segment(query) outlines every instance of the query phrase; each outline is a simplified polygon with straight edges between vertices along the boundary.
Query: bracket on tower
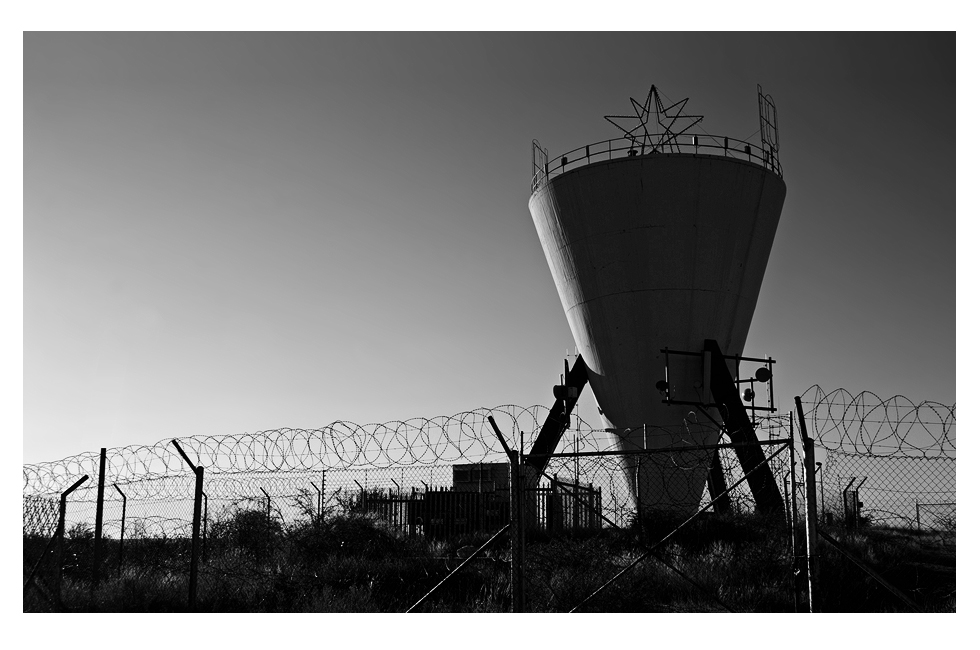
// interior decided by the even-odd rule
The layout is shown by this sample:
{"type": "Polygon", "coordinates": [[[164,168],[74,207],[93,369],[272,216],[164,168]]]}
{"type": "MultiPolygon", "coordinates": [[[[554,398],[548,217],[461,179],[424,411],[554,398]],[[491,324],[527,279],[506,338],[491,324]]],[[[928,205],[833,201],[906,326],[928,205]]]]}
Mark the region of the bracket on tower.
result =
{"type": "MultiPolygon", "coordinates": [[[[710,407],[717,408],[724,422],[724,429],[735,446],[735,452],[744,471],[749,472],[751,468],[760,467],[757,471],[748,475],[749,485],[760,511],[768,513],[783,513],[782,498],[771,470],[767,464],[755,431],[754,410],[774,411],[772,393],[772,365],[775,361],[768,357],[764,359],[723,354],[717,342],[706,338],[702,352],[670,350],[664,347],[666,379],[658,382],[657,387],[666,398],[662,402],[672,405],[693,405],[702,409],[710,407]],[[698,400],[678,399],[678,393],[683,394],[682,387],[670,385],[670,354],[687,359],[700,358],[701,376],[687,393],[697,396],[698,400]],[[765,364],[750,379],[740,379],[737,370],[741,361],[760,362],[765,364]],[[755,406],[754,387],[758,381],[769,387],[769,407],[755,406]],[[732,378],[727,363],[730,359],[735,361],[736,377],[732,378]],[[749,419],[747,408],[743,401],[752,402],[753,420],[749,419]],[[738,386],[746,382],[751,387],[740,394],[738,386]]],[[[689,367],[688,377],[695,372],[689,367]]]]}
{"type": "Polygon", "coordinates": [[[754,421],[756,411],[775,412],[773,384],[773,365],[775,361],[771,357],[761,358],[721,354],[720,350],[714,351],[707,346],[701,352],[663,349],[665,367],[665,379],[657,382],[657,386],[664,398],[661,402],[671,405],[685,405],[706,408],[720,406],[711,391],[713,369],[718,367],[713,357],[717,357],[723,361],[734,361],[735,375],[733,382],[738,388],[746,409],[752,412],[754,421]],[[691,373],[690,363],[698,363],[700,367],[699,379],[691,386],[681,386],[676,380],[671,382],[671,354],[675,357],[675,371],[680,364],[688,365],[688,377],[691,373]],[[760,363],[764,365],[756,369],[753,374],[745,378],[740,376],[741,362],[760,363]],[[758,392],[764,387],[766,393],[764,403],[757,403],[758,392]]]}

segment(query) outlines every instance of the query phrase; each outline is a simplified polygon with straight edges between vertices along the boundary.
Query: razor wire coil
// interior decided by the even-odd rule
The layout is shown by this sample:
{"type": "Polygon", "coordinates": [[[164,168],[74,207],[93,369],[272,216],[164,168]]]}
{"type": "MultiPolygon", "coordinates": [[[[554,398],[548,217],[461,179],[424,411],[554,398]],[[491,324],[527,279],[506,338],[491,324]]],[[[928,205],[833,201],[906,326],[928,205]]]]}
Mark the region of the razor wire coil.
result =
{"type": "Polygon", "coordinates": [[[818,445],[828,450],[878,456],[913,456],[932,457],[955,456],[955,404],[949,406],[933,401],[914,402],[907,397],[899,395],[884,399],[869,390],[853,394],[842,387],[826,393],[819,385],[812,385],[801,397],[801,402],[808,407],[804,413],[810,434],[818,445]]]}

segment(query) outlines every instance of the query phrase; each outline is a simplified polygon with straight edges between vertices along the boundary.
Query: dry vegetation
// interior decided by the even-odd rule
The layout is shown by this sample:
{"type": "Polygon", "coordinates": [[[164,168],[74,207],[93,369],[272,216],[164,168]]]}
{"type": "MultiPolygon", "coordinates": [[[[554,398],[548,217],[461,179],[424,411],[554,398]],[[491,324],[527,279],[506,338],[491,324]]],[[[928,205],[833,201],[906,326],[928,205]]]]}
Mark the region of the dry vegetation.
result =
{"type": "MultiPolygon", "coordinates": [[[[443,542],[398,535],[371,517],[349,514],[287,527],[268,525],[263,512],[243,510],[212,526],[199,579],[198,609],[202,611],[339,612],[403,612],[458,565],[457,549],[486,541],[488,534],[443,542]]],[[[790,558],[785,524],[745,517],[738,519],[704,519],[685,528],[644,561],[582,608],[587,612],[794,611],[790,558]]],[[[65,608],[77,611],[185,611],[187,607],[189,541],[185,539],[135,539],[126,541],[125,558],[119,566],[117,542],[105,540],[104,578],[98,591],[90,591],[92,533],[83,529],[70,531],[62,590],[65,608]]],[[[586,536],[546,537],[532,534],[527,541],[527,609],[540,612],[568,611],[663,536],[666,524],[647,522],[625,531],[608,530],[586,536]]],[[[851,551],[927,611],[955,611],[955,535],[883,529],[870,529],[851,535],[830,531],[851,551]]],[[[420,611],[509,612],[509,546],[506,539],[456,575],[420,611]]],[[[905,605],[826,544],[821,551],[821,582],[824,611],[906,611],[905,605]]],[[[47,540],[25,536],[25,578],[47,540]]],[[[24,594],[24,611],[51,611],[51,606],[33,587],[24,594]]],[[[40,572],[42,585],[53,585],[52,570],[40,572]]]]}

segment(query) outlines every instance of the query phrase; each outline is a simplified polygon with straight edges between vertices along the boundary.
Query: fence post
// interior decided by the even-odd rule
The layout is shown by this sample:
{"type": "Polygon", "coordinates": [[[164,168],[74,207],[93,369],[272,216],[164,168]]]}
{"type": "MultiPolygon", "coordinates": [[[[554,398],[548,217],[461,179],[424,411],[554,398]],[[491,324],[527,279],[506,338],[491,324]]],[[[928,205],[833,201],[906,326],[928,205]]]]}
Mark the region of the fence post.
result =
{"type": "Polygon", "coordinates": [[[320,486],[321,502],[321,507],[319,515],[321,524],[323,520],[324,516],[325,505],[323,497],[325,493],[325,470],[321,470],[321,482],[320,486]]]}
{"type": "Polygon", "coordinates": [[[806,504],[807,536],[807,561],[808,595],[809,609],[811,613],[817,611],[818,583],[817,536],[817,523],[818,519],[817,510],[816,487],[815,452],[813,439],[808,436],[801,401],[797,396],[795,400],[800,421],[800,430],[804,451],[804,468],[806,504]]]}
{"type": "Polygon", "coordinates": [[[643,518],[643,507],[641,495],[640,475],[642,462],[644,457],[641,455],[636,457],[637,462],[634,479],[634,483],[636,498],[636,521],[640,539],[645,539],[644,535],[643,518]]]}
{"type": "Polygon", "coordinates": [[[798,511],[797,504],[797,489],[795,451],[795,436],[792,413],[790,413],[790,502],[789,506],[791,522],[790,532],[792,537],[794,599],[795,611],[799,613],[799,597],[801,574],[799,546],[797,534],[798,511]]]}
{"type": "Polygon", "coordinates": [[[195,466],[195,492],[192,531],[192,542],[189,596],[189,606],[192,611],[196,610],[197,588],[201,538],[201,524],[204,470],[204,466],[195,466]]]}
{"type": "Polygon", "coordinates": [[[815,462],[816,472],[820,477],[820,517],[826,524],[827,520],[827,516],[824,497],[824,485],[822,470],[822,463],[818,462],[815,462]]]}
{"type": "Polygon", "coordinates": [[[487,493],[482,490],[482,462],[481,464],[480,470],[481,474],[481,489],[478,498],[478,512],[479,530],[482,532],[487,530],[486,516],[487,504],[488,500],[487,497],[487,493]]]}
{"type": "MultiPolygon", "coordinates": [[[[601,523],[598,517],[598,513],[602,512],[602,491],[600,485],[593,494],[594,504],[593,502],[592,511],[593,515],[590,520],[590,528],[595,529],[601,527],[601,523]]],[[[592,485],[590,482],[590,489],[592,485]]]]}
{"type": "Polygon", "coordinates": [[[516,592],[515,612],[525,612],[524,575],[524,555],[525,503],[526,495],[522,472],[522,455],[519,450],[513,450],[512,457],[513,492],[516,497],[516,508],[513,516],[516,523],[517,536],[516,555],[517,560],[516,565],[517,569],[516,592]]]}
{"type": "Polygon", "coordinates": [[[311,481],[310,483],[318,494],[317,503],[316,520],[313,524],[318,525],[322,519],[322,493],[320,489],[311,481]]]}
{"type": "Polygon", "coordinates": [[[519,495],[520,487],[518,461],[517,453],[508,449],[508,455],[510,463],[510,481],[511,485],[510,504],[511,557],[511,576],[512,612],[517,613],[521,612],[520,601],[521,560],[520,555],[520,502],[519,495]]]}
{"type": "Polygon", "coordinates": [[[271,558],[272,540],[271,513],[271,498],[267,491],[264,488],[260,487],[260,489],[266,497],[266,536],[268,549],[266,554],[268,558],[271,558]]]}
{"type": "Polygon", "coordinates": [[[100,578],[101,549],[103,522],[106,454],[106,448],[101,448],[100,453],[99,474],[97,492],[96,516],[93,546],[93,555],[92,576],[91,597],[94,597],[94,593],[98,586],[100,578]]]}
{"type": "Polygon", "coordinates": [[[58,602],[61,603],[61,588],[63,567],[64,547],[65,526],[67,497],[72,492],[89,478],[87,474],[73,484],[61,495],[59,511],[57,562],[57,569],[55,579],[55,596],[58,602]]]}
{"type": "Polygon", "coordinates": [[[852,477],[841,493],[842,505],[842,510],[845,529],[850,530],[854,528],[854,500],[851,496],[850,490],[857,477],[852,477]]]}
{"type": "Polygon", "coordinates": [[[123,560],[123,547],[125,526],[126,514],[127,497],[121,490],[116,483],[112,483],[114,487],[123,499],[119,548],[119,556],[117,574],[121,575],[121,571],[123,560]]]}
{"type": "Polygon", "coordinates": [[[191,467],[195,474],[195,485],[194,506],[192,526],[192,540],[188,603],[190,611],[196,611],[197,588],[200,545],[200,536],[204,470],[203,466],[198,466],[191,462],[176,440],[171,441],[187,464],[191,467]]]}
{"type": "Polygon", "coordinates": [[[358,481],[354,480],[360,489],[360,508],[363,512],[366,508],[367,504],[366,493],[365,489],[358,481]]]}
{"type": "Polygon", "coordinates": [[[519,451],[510,449],[491,415],[487,417],[488,421],[506,453],[510,463],[510,526],[511,538],[511,596],[512,612],[518,613],[523,611],[522,585],[523,575],[523,570],[521,554],[521,535],[518,529],[521,525],[520,500],[521,483],[519,475],[519,451]]]}
{"type": "Polygon", "coordinates": [[[576,482],[573,486],[573,501],[572,506],[573,510],[573,514],[572,518],[573,522],[573,531],[579,532],[582,526],[581,517],[581,512],[579,498],[580,488],[576,479],[576,482]]]}
{"type": "Polygon", "coordinates": [[[916,514],[917,531],[921,532],[921,526],[919,502],[916,498],[915,508],[916,514]]]}
{"type": "Polygon", "coordinates": [[[207,549],[207,536],[208,514],[208,495],[202,491],[203,503],[203,516],[201,536],[201,554],[202,560],[206,563],[208,558],[207,549]]]}
{"type": "Polygon", "coordinates": [[[266,498],[266,522],[267,528],[271,526],[271,498],[267,491],[262,487],[260,487],[260,491],[263,493],[266,498]]]}
{"type": "Polygon", "coordinates": [[[790,476],[794,471],[791,469],[784,474],[783,485],[787,508],[786,517],[792,558],[791,565],[791,574],[793,589],[794,612],[799,612],[799,574],[797,564],[797,540],[796,540],[792,509],[789,502],[791,498],[789,483],[790,476]]]}
{"type": "Polygon", "coordinates": [[[556,477],[552,477],[550,481],[550,491],[547,496],[547,532],[553,535],[558,529],[558,524],[557,520],[559,509],[558,501],[559,497],[556,477]]]}

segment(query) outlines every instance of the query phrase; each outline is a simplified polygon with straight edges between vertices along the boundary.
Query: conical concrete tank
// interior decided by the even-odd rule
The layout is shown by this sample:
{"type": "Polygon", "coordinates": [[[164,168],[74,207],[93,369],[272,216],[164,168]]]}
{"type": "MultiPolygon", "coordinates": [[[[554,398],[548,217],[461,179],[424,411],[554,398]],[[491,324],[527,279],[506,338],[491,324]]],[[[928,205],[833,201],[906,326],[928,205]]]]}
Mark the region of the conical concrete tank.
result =
{"type": "MultiPolygon", "coordinates": [[[[623,430],[613,434],[620,450],[716,444],[720,432],[701,414],[691,414],[693,406],[667,405],[654,384],[664,377],[664,349],[701,351],[706,339],[716,339],[725,355],[742,354],[787,190],[782,178],[762,165],[730,157],[679,153],[653,153],[587,164],[545,180],[532,192],[529,207],[576,344],[588,367],[589,380],[607,428],[623,430]]],[[[710,451],[624,456],[622,465],[638,508],[691,515],[697,509],[706,485],[710,451]]],[[[703,374],[698,364],[676,364],[671,356],[671,386],[700,392],[703,374]]]]}

